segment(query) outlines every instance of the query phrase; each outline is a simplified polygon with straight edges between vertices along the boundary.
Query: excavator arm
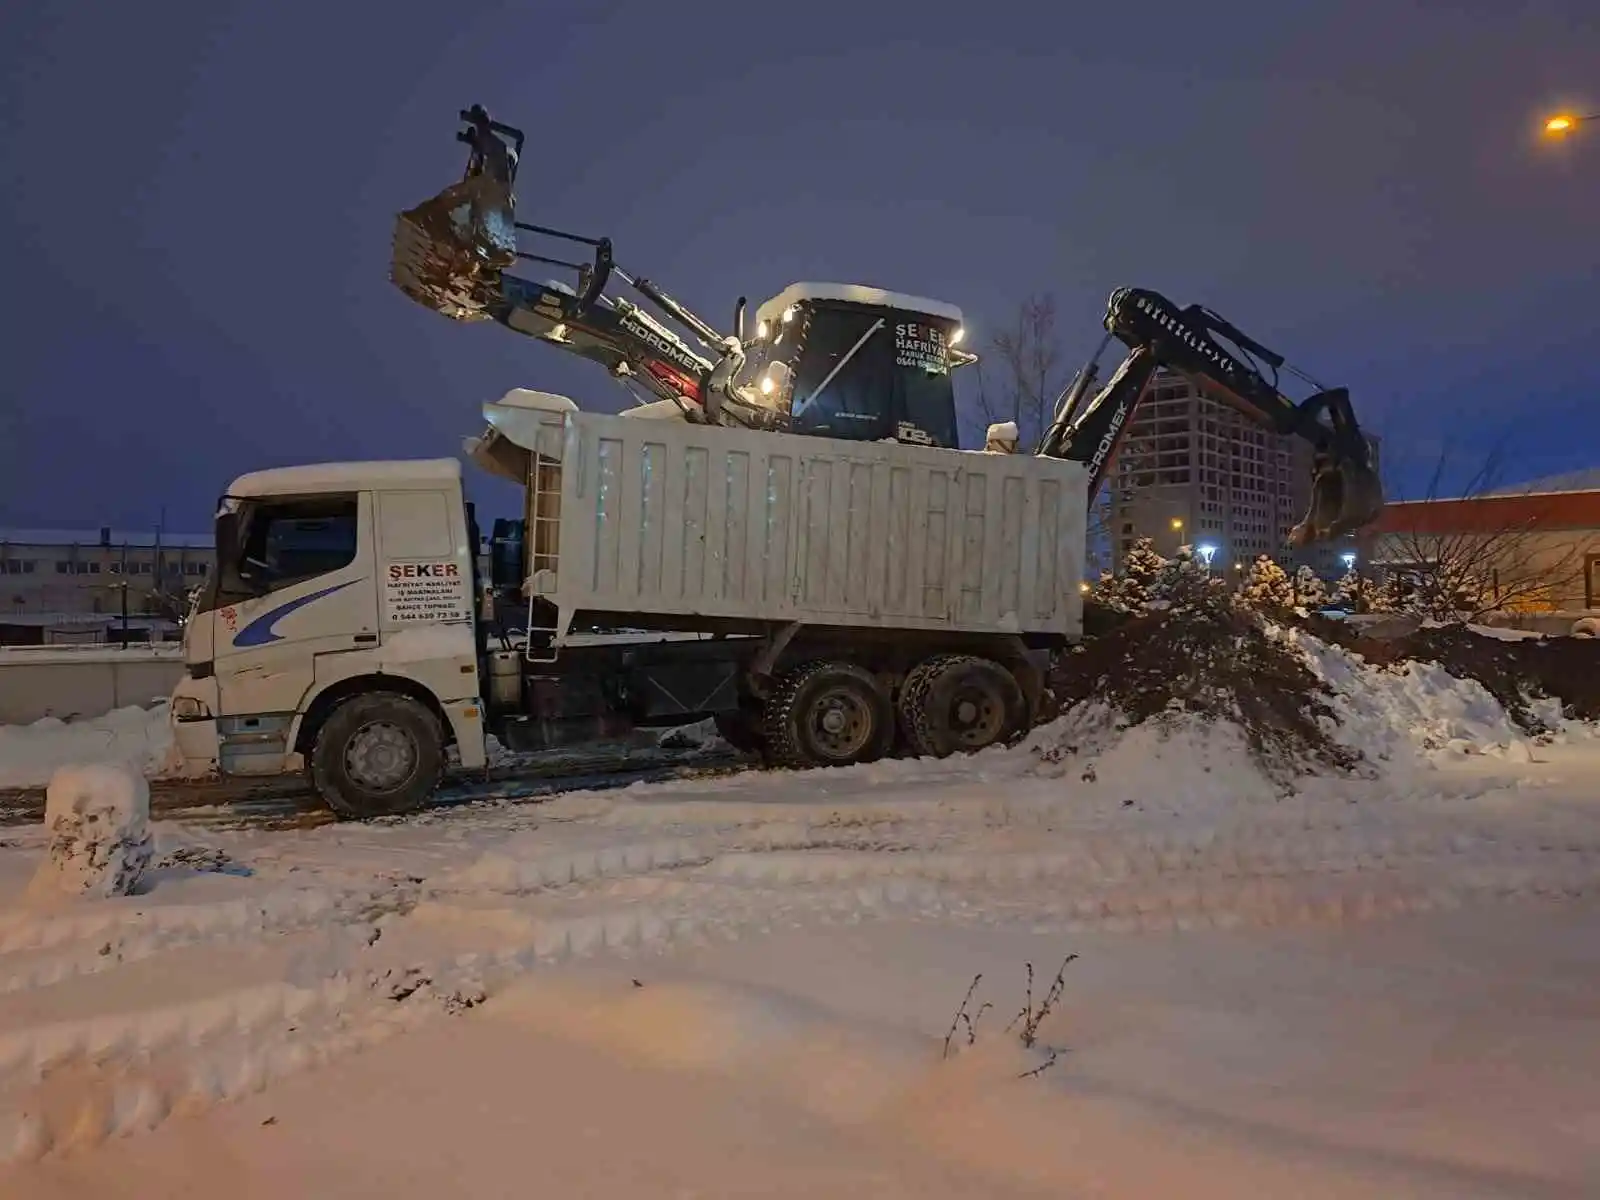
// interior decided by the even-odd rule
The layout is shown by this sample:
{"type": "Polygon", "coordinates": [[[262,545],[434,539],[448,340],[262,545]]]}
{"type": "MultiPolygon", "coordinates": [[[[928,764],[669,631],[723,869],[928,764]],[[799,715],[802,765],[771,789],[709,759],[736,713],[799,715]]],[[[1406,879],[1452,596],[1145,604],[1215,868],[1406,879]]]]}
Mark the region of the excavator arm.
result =
{"type": "Polygon", "coordinates": [[[1160,294],[1144,289],[1123,288],[1112,294],[1105,319],[1107,342],[1114,338],[1128,347],[1128,353],[1102,389],[1090,396],[1099,371],[1092,358],[1058,402],[1056,416],[1037,449],[1041,455],[1084,462],[1089,469],[1088,490],[1091,498],[1098,492],[1133,413],[1158,369],[1169,368],[1202,386],[1208,394],[1280,434],[1305,438],[1314,449],[1311,509],[1289,536],[1295,546],[1333,539],[1368,525],[1383,508],[1383,494],[1368,444],[1355,419],[1346,388],[1321,389],[1301,402],[1290,399],[1278,389],[1278,375],[1286,361],[1201,305],[1179,308],[1160,294]]]}
{"type": "Polygon", "coordinates": [[[516,220],[514,190],[524,137],[522,131],[492,120],[480,105],[460,112],[458,139],[470,148],[463,180],[398,216],[392,245],[391,281],[412,300],[457,321],[490,320],[603,365],[611,374],[681,408],[688,419],[765,428],[779,423],[779,414],[757,402],[735,382],[745,360],[742,338],[744,300],[735,313],[735,333],[726,337],[646,279],[632,277],[615,262],[611,239],[590,237],[516,220]],[[523,249],[530,235],[588,247],[592,261],[574,262],[523,249]],[[526,261],[576,271],[576,285],[535,282],[512,273],[511,268],[526,261]],[[683,337],[636,303],[604,293],[612,279],[628,285],[687,333],[683,337]]]}

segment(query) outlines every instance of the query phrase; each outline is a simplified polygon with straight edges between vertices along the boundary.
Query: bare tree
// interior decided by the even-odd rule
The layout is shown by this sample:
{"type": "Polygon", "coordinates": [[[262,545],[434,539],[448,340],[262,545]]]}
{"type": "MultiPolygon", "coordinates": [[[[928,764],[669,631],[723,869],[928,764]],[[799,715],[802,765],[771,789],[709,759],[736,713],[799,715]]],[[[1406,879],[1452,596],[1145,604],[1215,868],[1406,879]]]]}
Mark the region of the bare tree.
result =
{"type": "Polygon", "coordinates": [[[1016,421],[1022,445],[1036,444],[1051,419],[1054,404],[1064,385],[1063,357],[1056,328],[1057,309],[1053,295],[1046,293],[1027,297],[1019,305],[1009,326],[990,337],[989,354],[995,361],[997,378],[991,393],[989,380],[980,367],[978,407],[988,423],[1016,421]]]}
{"type": "MultiPolygon", "coordinates": [[[[1070,377],[1057,330],[1057,306],[1053,294],[1047,292],[1028,296],[1018,306],[1007,327],[990,337],[985,357],[976,366],[976,412],[985,424],[1016,422],[1020,449],[1036,446],[1054,417],[1054,408],[1070,377]],[[987,371],[984,359],[994,364],[987,371]]],[[[1089,506],[1086,569],[1092,576],[1110,568],[1113,555],[1109,533],[1109,489],[1105,487],[1089,506]]]]}
{"type": "Polygon", "coordinates": [[[1562,529],[1558,518],[1559,498],[1503,487],[1505,449],[1502,443],[1488,453],[1457,490],[1444,487],[1451,470],[1450,451],[1441,451],[1422,499],[1435,503],[1390,509],[1378,562],[1386,571],[1385,598],[1389,606],[1437,620],[1477,619],[1490,612],[1545,609],[1582,582],[1590,547],[1578,536],[1562,529]]]}

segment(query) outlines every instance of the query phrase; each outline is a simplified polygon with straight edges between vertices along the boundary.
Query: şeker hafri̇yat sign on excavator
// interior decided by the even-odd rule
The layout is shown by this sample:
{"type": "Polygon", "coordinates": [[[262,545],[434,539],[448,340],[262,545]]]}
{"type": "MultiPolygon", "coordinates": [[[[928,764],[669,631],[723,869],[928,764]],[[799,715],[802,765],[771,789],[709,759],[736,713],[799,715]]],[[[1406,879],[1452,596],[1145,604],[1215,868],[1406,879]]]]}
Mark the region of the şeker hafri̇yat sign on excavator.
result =
{"type": "Polygon", "coordinates": [[[916,368],[931,374],[946,374],[948,370],[948,344],[943,330],[930,324],[901,322],[896,324],[894,329],[896,366],[916,368]]]}
{"type": "Polygon", "coordinates": [[[383,591],[384,624],[466,621],[471,619],[472,613],[468,583],[456,561],[431,561],[389,562],[385,575],[383,591]]]}

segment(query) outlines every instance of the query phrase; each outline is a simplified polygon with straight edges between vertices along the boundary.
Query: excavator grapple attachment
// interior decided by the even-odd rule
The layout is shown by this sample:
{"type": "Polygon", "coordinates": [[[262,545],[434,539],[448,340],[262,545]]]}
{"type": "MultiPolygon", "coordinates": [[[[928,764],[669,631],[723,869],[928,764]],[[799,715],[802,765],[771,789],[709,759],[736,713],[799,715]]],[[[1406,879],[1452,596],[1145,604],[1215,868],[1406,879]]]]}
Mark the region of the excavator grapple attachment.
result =
{"type": "Polygon", "coordinates": [[[1290,542],[1297,548],[1313,543],[1336,539],[1365,527],[1377,518],[1384,505],[1383,489],[1377,473],[1365,462],[1352,458],[1338,460],[1320,455],[1313,474],[1311,505],[1304,519],[1291,531],[1290,542]]]}
{"type": "Polygon", "coordinates": [[[489,309],[501,299],[500,273],[516,262],[518,256],[513,187],[523,136],[519,131],[492,121],[480,106],[460,112],[467,127],[456,135],[471,148],[465,177],[397,217],[393,238],[390,279],[401,291],[424,306],[457,320],[489,319],[489,309]]]}
{"type": "Polygon", "coordinates": [[[456,320],[489,320],[488,310],[500,297],[500,273],[516,261],[515,247],[501,236],[501,230],[512,233],[510,194],[482,175],[455,184],[397,217],[393,236],[390,278],[403,293],[424,306],[456,320]]]}

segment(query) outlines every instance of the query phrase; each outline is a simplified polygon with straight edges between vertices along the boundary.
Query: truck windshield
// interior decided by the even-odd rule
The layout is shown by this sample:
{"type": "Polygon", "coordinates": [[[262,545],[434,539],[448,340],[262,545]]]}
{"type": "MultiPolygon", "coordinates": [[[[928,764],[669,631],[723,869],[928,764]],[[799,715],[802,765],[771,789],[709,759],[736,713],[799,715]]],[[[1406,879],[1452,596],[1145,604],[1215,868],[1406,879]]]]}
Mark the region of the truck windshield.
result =
{"type": "Polygon", "coordinates": [[[352,492],[304,497],[221,498],[215,523],[216,567],[205,586],[195,611],[201,612],[236,603],[340,569],[354,560],[358,539],[358,499],[352,492]]]}

